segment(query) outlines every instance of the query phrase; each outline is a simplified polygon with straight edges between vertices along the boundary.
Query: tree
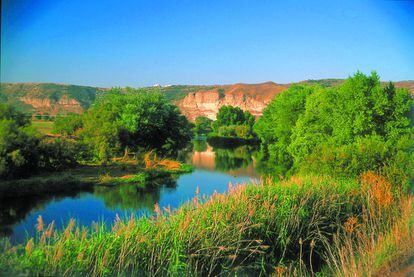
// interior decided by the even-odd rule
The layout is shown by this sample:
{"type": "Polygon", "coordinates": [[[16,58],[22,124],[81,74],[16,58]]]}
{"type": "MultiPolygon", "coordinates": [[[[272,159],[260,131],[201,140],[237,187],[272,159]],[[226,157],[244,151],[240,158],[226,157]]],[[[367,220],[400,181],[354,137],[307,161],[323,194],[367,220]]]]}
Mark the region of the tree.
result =
{"type": "Polygon", "coordinates": [[[291,142],[292,131],[299,117],[305,110],[305,105],[308,95],[319,91],[322,89],[317,86],[308,86],[294,85],[282,93],[277,95],[269,105],[264,109],[263,114],[255,124],[254,129],[261,141],[264,148],[269,155],[271,160],[277,163],[282,163],[286,165],[290,165],[293,163],[293,159],[287,148],[291,142]]]}
{"type": "Polygon", "coordinates": [[[287,163],[293,170],[307,173],[314,172],[326,174],[339,174],[355,176],[369,170],[380,171],[401,183],[410,171],[409,166],[412,162],[413,136],[413,127],[410,112],[413,107],[413,100],[407,89],[396,89],[393,84],[381,85],[379,77],[375,72],[368,76],[358,72],[353,76],[349,78],[340,86],[330,88],[299,86],[294,86],[277,96],[268,106],[254,128],[273,161],[287,163]]]}
{"type": "Polygon", "coordinates": [[[222,106],[219,110],[217,114],[217,118],[213,125],[213,129],[216,135],[224,137],[238,137],[246,139],[254,138],[253,127],[255,122],[255,118],[248,111],[244,111],[238,107],[228,106],[222,106]]]}
{"type": "Polygon", "coordinates": [[[212,120],[208,118],[203,116],[200,116],[195,119],[195,125],[194,130],[195,134],[200,135],[206,135],[212,131],[212,120]]]}
{"type": "Polygon", "coordinates": [[[82,116],[78,114],[72,113],[70,113],[65,116],[61,116],[61,115],[57,116],[53,124],[53,132],[56,133],[67,136],[72,135],[76,135],[77,132],[82,129],[83,125],[82,116]]]}
{"type": "Polygon", "coordinates": [[[215,123],[218,126],[240,125],[241,125],[245,123],[245,116],[243,110],[242,111],[239,107],[227,106],[222,106],[218,111],[215,123]]]}
{"type": "Polygon", "coordinates": [[[191,137],[191,126],[187,119],[179,112],[178,108],[166,100],[160,93],[154,92],[148,92],[143,89],[135,90],[130,88],[128,93],[124,93],[119,89],[114,89],[97,101],[94,105],[86,114],[83,121],[84,127],[81,135],[84,140],[90,147],[95,157],[102,161],[106,161],[109,157],[117,155],[129,149],[140,151],[154,149],[163,154],[172,154],[187,144],[191,137]]]}
{"type": "Polygon", "coordinates": [[[26,176],[37,169],[37,165],[39,157],[38,148],[40,140],[39,135],[34,128],[30,126],[30,122],[27,117],[10,106],[4,104],[0,104],[0,178],[10,178],[26,176]]]}

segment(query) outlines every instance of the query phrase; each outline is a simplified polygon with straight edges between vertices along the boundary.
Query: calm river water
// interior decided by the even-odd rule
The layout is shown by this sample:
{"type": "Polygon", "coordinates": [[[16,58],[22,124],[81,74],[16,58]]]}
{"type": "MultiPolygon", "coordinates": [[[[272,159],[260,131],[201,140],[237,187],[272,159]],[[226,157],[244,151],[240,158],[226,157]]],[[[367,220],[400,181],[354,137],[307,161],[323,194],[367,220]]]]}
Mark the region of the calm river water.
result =
{"type": "Polygon", "coordinates": [[[58,228],[66,225],[70,218],[75,218],[78,224],[88,226],[95,222],[104,222],[108,225],[112,224],[118,213],[121,218],[129,216],[133,213],[137,216],[147,215],[153,212],[155,202],[162,207],[176,208],[193,198],[198,187],[201,195],[209,196],[216,191],[220,193],[227,191],[229,183],[244,183],[258,180],[259,176],[255,170],[256,161],[252,156],[253,148],[249,146],[241,146],[230,149],[214,148],[203,142],[195,142],[194,150],[189,154],[187,162],[192,164],[196,168],[192,173],[180,175],[175,179],[164,182],[160,187],[150,190],[144,190],[132,185],[123,185],[115,187],[96,187],[90,192],[82,192],[69,194],[51,195],[40,197],[21,198],[0,202],[0,236],[8,236],[14,243],[23,241],[28,236],[34,236],[36,221],[40,214],[47,225],[54,220],[58,228]]]}

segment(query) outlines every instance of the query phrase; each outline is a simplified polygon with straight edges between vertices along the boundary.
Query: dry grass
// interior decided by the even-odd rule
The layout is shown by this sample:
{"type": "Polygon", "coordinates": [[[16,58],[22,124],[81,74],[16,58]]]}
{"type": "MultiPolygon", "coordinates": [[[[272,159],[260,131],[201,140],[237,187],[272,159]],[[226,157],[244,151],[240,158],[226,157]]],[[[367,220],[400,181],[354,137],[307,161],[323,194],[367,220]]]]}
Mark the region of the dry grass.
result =
{"type": "Polygon", "coordinates": [[[175,170],[179,170],[182,166],[183,164],[177,161],[165,158],[161,159],[158,158],[156,153],[152,150],[144,154],[143,159],[145,169],[158,169],[160,168],[173,171],[175,170]]]}

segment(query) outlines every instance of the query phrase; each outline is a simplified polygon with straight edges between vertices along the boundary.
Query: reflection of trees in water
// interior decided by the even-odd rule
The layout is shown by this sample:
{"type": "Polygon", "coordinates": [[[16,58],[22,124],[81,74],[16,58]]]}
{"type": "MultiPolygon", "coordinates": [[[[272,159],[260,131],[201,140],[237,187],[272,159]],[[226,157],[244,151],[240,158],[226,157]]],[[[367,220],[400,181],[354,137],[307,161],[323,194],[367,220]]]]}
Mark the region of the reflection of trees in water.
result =
{"type": "Polygon", "coordinates": [[[255,158],[256,156],[256,166],[255,168],[256,172],[263,176],[271,176],[275,177],[282,176],[288,176],[289,174],[289,170],[290,166],[288,165],[278,164],[275,162],[271,160],[269,160],[268,155],[261,150],[261,151],[257,152],[255,158]]]}
{"type": "Polygon", "coordinates": [[[207,144],[206,140],[195,140],[194,139],[193,144],[194,151],[201,152],[203,152],[207,150],[207,144]]]}
{"type": "Polygon", "coordinates": [[[73,198],[78,196],[80,192],[67,192],[63,193],[55,193],[52,195],[42,195],[30,196],[14,198],[0,199],[0,236],[11,236],[13,232],[12,230],[13,226],[26,218],[30,212],[31,212],[43,209],[48,203],[68,197],[72,197],[73,198]]]}
{"type": "Polygon", "coordinates": [[[163,186],[171,188],[175,188],[177,184],[175,179],[171,177],[166,178],[162,178],[151,181],[152,183],[146,184],[146,188],[142,188],[141,186],[133,184],[124,184],[113,187],[95,187],[94,195],[100,198],[104,201],[106,207],[112,209],[138,210],[145,208],[151,210],[154,208],[154,204],[159,202],[160,198],[160,191],[163,186]]]}
{"type": "Polygon", "coordinates": [[[252,155],[255,151],[254,147],[246,145],[233,148],[214,148],[215,156],[215,169],[225,171],[243,168],[247,167],[252,161],[252,155]]]}

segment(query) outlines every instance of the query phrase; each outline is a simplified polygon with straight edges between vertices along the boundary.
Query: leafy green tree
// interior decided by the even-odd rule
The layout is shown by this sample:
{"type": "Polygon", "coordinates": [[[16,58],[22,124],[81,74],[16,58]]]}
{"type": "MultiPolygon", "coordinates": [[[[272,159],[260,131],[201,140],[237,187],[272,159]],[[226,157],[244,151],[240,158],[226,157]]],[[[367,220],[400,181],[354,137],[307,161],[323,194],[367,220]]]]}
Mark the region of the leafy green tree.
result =
{"type": "Polygon", "coordinates": [[[195,123],[194,132],[196,135],[206,135],[212,131],[212,120],[208,118],[203,116],[200,116],[195,119],[195,123]]]}
{"type": "Polygon", "coordinates": [[[64,136],[72,135],[76,135],[76,134],[83,126],[82,116],[78,114],[72,113],[70,113],[65,116],[57,116],[53,124],[53,132],[59,134],[66,135],[64,136]]]}
{"type": "Polygon", "coordinates": [[[254,129],[261,141],[266,154],[268,152],[270,160],[278,163],[282,163],[286,165],[291,165],[293,162],[293,158],[287,149],[291,142],[291,137],[293,129],[299,117],[305,110],[305,105],[308,95],[315,93],[321,90],[320,87],[314,86],[308,86],[294,85],[282,93],[277,95],[271,103],[264,109],[263,114],[255,124],[254,129]]]}
{"type": "Polygon", "coordinates": [[[238,107],[228,106],[222,106],[219,110],[217,114],[217,119],[213,124],[213,128],[215,135],[225,137],[239,137],[245,139],[249,139],[254,137],[253,128],[255,122],[255,118],[248,111],[244,111],[238,107]]]}
{"type": "Polygon", "coordinates": [[[30,126],[30,122],[27,117],[10,106],[4,104],[0,104],[0,178],[12,178],[25,176],[37,170],[37,165],[39,157],[38,150],[40,139],[39,135],[34,128],[30,126]]]}
{"type": "Polygon", "coordinates": [[[222,106],[218,111],[215,123],[216,126],[221,126],[238,125],[245,124],[245,116],[243,110],[242,111],[239,107],[227,106],[222,106]]]}
{"type": "Polygon", "coordinates": [[[410,115],[413,105],[413,98],[406,89],[396,89],[393,84],[382,85],[378,76],[374,71],[369,77],[359,72],[349,78],[341,85],[333,88],[311,87],[292,87],[276,97],[264,112],[263,116],[256,125],[255,129],[270,157],[274,157],[273,161],[288,163],[289,167],[293,165],[293,169],[308,173],[313,171],[318,173],[354,176],[368,170],[379,171],[390,177],[402,182],[410,172],[410,165],[413,160],[413,127],[410,115]]]}
{"type": "Polygon", "coordinates": [[[165,99],[160,93],[154,92],[148,92],[142,89],[139,90],[129,89],[128,93],[124,93],[119,89],[114,89],[97,101],[91,109],[86,114],[84,118],[84,127],[81,135],[84,140],[90,147],[95,157],[101,161],[105,161],[111,157],[119,154],[123,151],[130,149],[141,151],[144,150],[154,149],[163,154],[171,154],[182,148],[187,144],[191,137],[191,126],[187,119],[179,113],[178,108],[165,99]]]}

